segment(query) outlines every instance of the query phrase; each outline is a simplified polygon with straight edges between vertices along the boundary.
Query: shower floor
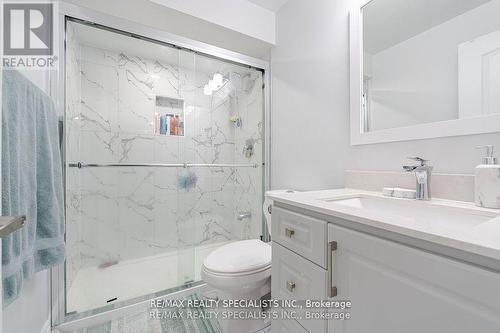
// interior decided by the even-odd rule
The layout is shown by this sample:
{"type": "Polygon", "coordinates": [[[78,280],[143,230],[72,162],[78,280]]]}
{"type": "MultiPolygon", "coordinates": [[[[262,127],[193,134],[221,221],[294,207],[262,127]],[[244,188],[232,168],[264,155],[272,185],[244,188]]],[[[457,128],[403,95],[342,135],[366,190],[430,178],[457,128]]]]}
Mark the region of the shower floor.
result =
{"type": "Polygon", "coordinates": [[[184,284],[186,275],[190,276],[195,281],[201,280],[200,269],[204,258],[214,249],[229,242],[221,242],[212,244],[199,246],[189,250],[167,252],[163,254],[132,260],[123,261],[106,268],[90,267],[81,269],[77,274],[67,296],[67,312],[82,312],[102,307],[109,304],[139,297],[175,287],[184,284]],[[194,257],[194,266],[183,266],[183,261],[192,262],[194,257]],[[109,303],[108,301],[115,298],[117,299],[109,303]]]}

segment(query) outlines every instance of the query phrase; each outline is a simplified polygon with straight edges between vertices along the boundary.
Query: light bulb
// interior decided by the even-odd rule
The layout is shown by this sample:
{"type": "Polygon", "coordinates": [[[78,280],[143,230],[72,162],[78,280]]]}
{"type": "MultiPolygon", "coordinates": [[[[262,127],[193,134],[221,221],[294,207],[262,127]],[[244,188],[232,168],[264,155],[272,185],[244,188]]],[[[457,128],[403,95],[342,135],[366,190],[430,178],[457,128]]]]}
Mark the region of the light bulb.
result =
{"type": "Polygon", "coordinates": [[[218,73],[215,73],[213,77],[213,81],[218,85],[216,86],[221,86],[223,82],[223,78],[222,74],[218,73]]]}
{"type": "Polygon", "coordinates": [[[211,88],[209,89],[216,90],[218,89],[218,85],[217,84],[214,80],[210,80],[208,84],[208,86],[211,88]]]}
{"type": "Polygon", "coordinates": [[[207,83],[204,87],[204,94],[208,96],[212,95],[212,90],[208,84],[207,83]]]}

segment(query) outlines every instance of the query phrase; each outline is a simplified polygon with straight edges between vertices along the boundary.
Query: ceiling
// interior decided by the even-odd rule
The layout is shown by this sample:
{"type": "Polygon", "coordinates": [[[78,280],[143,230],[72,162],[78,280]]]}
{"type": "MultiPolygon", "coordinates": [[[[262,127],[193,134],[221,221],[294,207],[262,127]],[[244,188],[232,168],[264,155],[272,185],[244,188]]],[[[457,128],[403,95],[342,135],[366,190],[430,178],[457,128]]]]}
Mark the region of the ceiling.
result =
{"type": "Polygon", "coordinates": [[[491,0],[411,0],[374,0],[363,8],[364,47],[365,51],[372,54],[375,54],[432,28],[485,3],[491,0]]]}
{"type": "Polygon", "coordinates": [[[285,3],[289,1],[290,0],[246,0],[268,10],[275,12],[277,12],[285,3]]]}

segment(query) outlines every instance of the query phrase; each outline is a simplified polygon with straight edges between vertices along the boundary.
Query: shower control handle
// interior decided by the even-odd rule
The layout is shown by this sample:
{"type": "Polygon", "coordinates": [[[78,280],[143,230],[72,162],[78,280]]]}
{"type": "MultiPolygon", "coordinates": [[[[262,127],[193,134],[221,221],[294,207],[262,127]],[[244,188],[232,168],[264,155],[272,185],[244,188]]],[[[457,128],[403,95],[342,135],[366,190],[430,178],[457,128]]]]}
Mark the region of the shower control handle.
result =
{"type": "Polygon", "coordinates": [[[290,290],[288,291],[293,292],[296,287],[296,286],[295,282],[289,281],[287,281],[287,286],[286,284],[287,290],[290,290]]]}
{"type": "Polygon", "coordinates": [[[237,218],[237,220],[241,221],[245,219],[250,219],[252,217],[252,213],[250,211],[247,211],[243,212],[239,212],[237,218]]]}
{"type": "Polygon", "coordinates": [[[285,228],[285,233],[286,237],[291,238],[293,238],[291,237],[295,234],[295,230],[290,228],[285,228]]]}

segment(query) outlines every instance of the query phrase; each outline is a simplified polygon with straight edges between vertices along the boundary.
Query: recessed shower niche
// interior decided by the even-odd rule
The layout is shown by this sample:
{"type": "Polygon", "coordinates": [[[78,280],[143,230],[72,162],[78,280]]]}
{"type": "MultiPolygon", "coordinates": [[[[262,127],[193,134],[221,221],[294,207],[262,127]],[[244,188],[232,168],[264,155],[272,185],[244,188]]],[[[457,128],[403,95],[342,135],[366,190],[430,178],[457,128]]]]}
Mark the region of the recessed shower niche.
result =
{"type": "Polygon", "coordinates": [[[184,136],[185,126],[185,119],[184,114],[185,104],[184,100],[180,99],[163,96],[155,96],[154,132],[155,135],[176,136],[184,136]]]}

